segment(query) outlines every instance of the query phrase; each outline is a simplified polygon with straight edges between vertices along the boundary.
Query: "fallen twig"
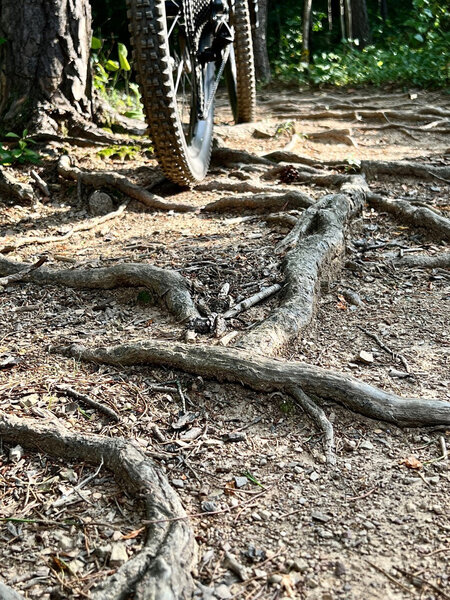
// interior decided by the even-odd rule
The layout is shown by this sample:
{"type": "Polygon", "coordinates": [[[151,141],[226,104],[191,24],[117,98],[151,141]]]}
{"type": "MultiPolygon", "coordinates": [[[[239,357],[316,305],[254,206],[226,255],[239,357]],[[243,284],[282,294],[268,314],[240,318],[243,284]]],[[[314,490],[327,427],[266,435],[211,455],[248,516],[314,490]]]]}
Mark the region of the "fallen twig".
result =
{"type": "Polygon", "coordinates": [[[43,256],[34,263],[30,265],[26,268],[22,270],[12,274],[4,277],[0,277],[0,286],[6,286],[12,283],[17,283],[22,281],[26,279],[28,275],[43,265],[47,261],[47,257],[43,256]]]}
{"type": "Polygon", "coordinates": [[[274,294],[280,290],[282,286],[279,284],[275,284],[263,289],[262,290],[248,298],[243,300],[234,306],[224,313],[222,315],[223,318],[228,319],[232,318],[251,307],[260,302],[266,299],[274,294]]]}
{"type": "Polygon", "coordinates": [[[59,384],[55,386],[56,390],[73,398],[76,400],[96,409],[116,421],[120,421],[121,419],[119,415],[115,411],[108,407],[96,401],[89,396],[81,393],[75,390],[68,385],[64,384],[59,384]]]}
{"type": "Polygon", "coordinates": [[[319,429],[324,433],[324,447],[327,463],[332,466],[336,465],[335,447],[333,426],[326,416],[323,410],[306,395],[300,387],[292,387],[287,390],[288,392],[308,415],[319,429]]]}
{"type": "Polygon", "coordinates": [[[121,216],[124,212],[128,205],[129,201],[126,201],[116,210],[101,216],[92,218],[83,223],[75,224],[67,233],[60,235],[40,236],[21,238],[0,248],[0,254],[6,254],[16,250],[21,247],[28,245],[38,244],[39,245],[51,243],[59,243],[65,241],[71,237],[76,233],[90,230],[108,221],[121,216]]]}

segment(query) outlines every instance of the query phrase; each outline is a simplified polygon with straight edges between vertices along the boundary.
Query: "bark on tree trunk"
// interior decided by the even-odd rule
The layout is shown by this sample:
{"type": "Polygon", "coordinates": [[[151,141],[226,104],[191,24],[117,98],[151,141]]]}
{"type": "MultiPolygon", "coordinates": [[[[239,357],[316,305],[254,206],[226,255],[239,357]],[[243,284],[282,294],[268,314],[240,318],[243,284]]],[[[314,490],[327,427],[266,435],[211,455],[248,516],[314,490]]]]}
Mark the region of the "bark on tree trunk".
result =
{"type": "Polygon", "coordinates": [[[253,42],[256,76],[258,81],[270,82],[271,78],[271,72],[267,49],[267,22],[268,0],[259,0],[258,5],[258,14],[259,26],[253,30],[253,42]]]}
{"type": "Polygon", "coordinates": [[[92,89],[89,57],[91,36],[91,10],[89,0],[0,0],[0,37],[7,41],[0,46],[0,121],[4,130],[29,127],[33,131],[55,132],[58,128],[57,122],[69,114],[91,120],[92,116],[92,89]]]}
{"type": "Polygon", "coordinates": [[[352,29],[353,39],[359,39],[359,48],[362,49],[371,42],[371,32],[367,9],[366,0],[350,0],[352,29]]]}
{"type": "Polygon", "coordinates": [[[302,33],[302,60],[308,63],[310,62],[310,38],[311,18],[312,0],[304,0],[303,20],[302,33]]]}

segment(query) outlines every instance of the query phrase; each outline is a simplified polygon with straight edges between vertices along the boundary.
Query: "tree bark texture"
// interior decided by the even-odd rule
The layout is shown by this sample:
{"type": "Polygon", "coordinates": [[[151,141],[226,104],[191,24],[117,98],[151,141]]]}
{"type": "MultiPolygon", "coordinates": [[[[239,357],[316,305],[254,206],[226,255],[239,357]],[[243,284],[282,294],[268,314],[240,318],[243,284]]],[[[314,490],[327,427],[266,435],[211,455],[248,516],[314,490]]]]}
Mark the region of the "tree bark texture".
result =
{"type": "Polygon", "coordinates": [[[268,0],[259,0],[258,5],[258,16],[259,26],[253,30],[253,44],[255,64],[256,77],[258,81],[267,82],[271,81],[271,72],[267,49],[267,22],[268,0]]]}
{"type": "Polygon", "coordinates": [[[353,39],[357,39],[360,43],[357,47],[361,49],[368,45],[371,41],[371,32],[368,15],[366,0],[350,0],[351,12],[352,33],[353,39]]]}
{"type": "Polygon", "coordinates": [[[89,59],[91,35],[91,10],[89,0],[0,0],[0,37],[7,41],[0,46],[0,121],[5,129],[18,129],[26,127],[40,119],[37,129],[53,132],[57,129],[56,120],[67,112],[73,113],[90,120],[92,116],[92,91],[90,63],[89,59]]]}
{"type": "Polygon", "coordinates": [[[374,419],[378,419],[406,427],[430,425],[450,425],[450,401],[400,397],[343,374],[300,362],[289,362],[258,356],[251,356],[248,350],[191,345],[161,341],[152,341],[138,344],[128,344],[112,347],[90,349],[78,345],[56,348],[54,350],[68,356],[91,362],[124,366],[140,364],[159,365],[175,368],[204,377],[211,377],[220,381],[237,382],[259,391],[269,392],[275,390],[288,392],[293,387],[299,387],[308,395],[338,402],[349,409],[374,419]]]}

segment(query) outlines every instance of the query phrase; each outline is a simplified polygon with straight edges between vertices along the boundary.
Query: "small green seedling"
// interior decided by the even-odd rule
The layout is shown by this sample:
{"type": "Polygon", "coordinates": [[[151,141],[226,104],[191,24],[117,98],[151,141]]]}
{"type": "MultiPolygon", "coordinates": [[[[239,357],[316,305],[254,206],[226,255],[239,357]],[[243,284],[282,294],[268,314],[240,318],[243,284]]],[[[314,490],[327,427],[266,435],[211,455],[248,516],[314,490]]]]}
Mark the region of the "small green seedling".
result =
{"type": "Polygon", "coordinates": [[[32,139],[28,138],[28,130],[26,129],[22,132],[22,136],[12,132],[7,133],[5,137],[14,140],[15,144],[13,148],[5,147],[0,143],[0,164],[6,165],[30,163],[35,164],[40,163],[40,157],[39,153],[29,148],[27,145],[36,143],[32,139]]]}

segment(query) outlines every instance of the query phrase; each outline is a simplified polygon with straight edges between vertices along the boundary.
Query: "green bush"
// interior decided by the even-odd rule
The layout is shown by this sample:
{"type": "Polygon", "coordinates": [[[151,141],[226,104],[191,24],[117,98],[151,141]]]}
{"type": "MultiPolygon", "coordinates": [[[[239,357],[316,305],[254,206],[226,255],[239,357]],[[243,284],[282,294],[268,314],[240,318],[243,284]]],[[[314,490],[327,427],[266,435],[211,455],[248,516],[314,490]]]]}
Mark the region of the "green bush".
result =
{"type": "Polygon", "coordinates": [[[360,51],[357,40],[345,40],[339,43],[332,42],[330,33],[321,31],[324,13],[315,13],[313,21],[313,46],[320,49],[313,52],[311,64],[302,61],[302,29],[300,16],[289,17],[282,27],[278,22],[278,32],[275,41],[273,36],[268,48],[272,50],[272,63],[275,76],[284,81],[319,84],[325,83],[334,85],[403,83],[423,87],[445,87],[450,79],[449,51],[450,42],[450,11],[436,0],[412,0],[409,5],[403,4],[393,16],[393,20],[383,23],[379,17],[371,15],[374,43],[360,51]]]}

